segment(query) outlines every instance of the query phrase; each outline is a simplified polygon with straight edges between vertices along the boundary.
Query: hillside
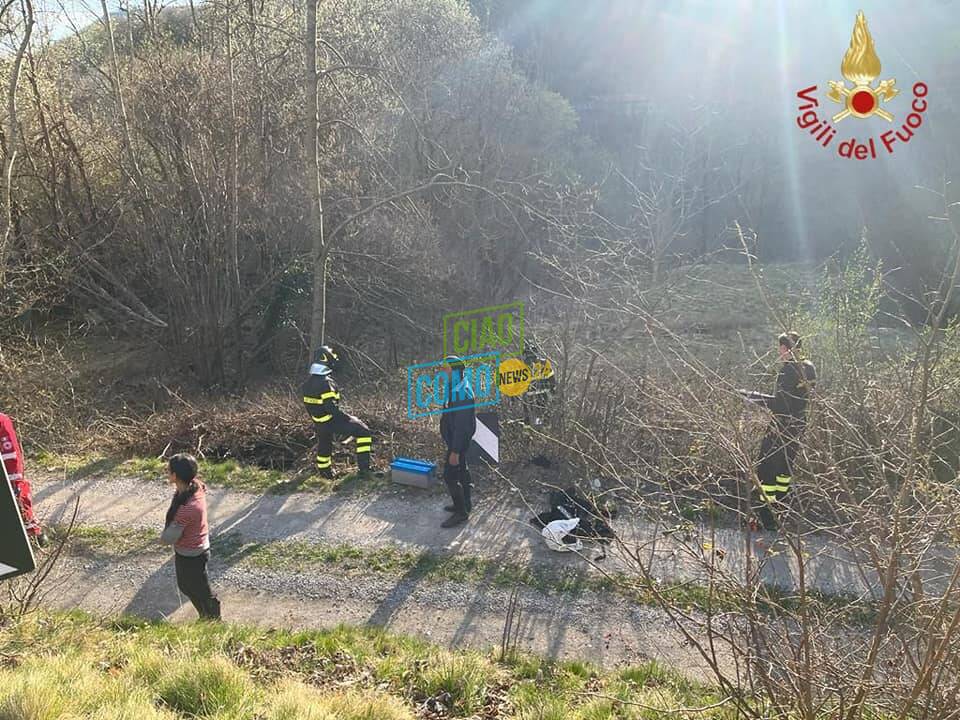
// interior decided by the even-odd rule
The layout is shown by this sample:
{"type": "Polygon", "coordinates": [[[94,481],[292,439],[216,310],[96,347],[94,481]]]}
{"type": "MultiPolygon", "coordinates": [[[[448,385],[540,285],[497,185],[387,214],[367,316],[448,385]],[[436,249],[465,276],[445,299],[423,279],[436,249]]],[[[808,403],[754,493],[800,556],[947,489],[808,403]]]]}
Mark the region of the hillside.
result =
{"type": "Polygon", "coordinates": [[[0,485],[0,720],[171,718],[374,720],[625,720],[630,719],[957,720],[960,711],[960,514],[960,194],[950,174],[958,163],[954,17],[944,3],[831,3],[830,13],[810,13],[806,4],[539,0],[221,0],[36,3],[0,2],[0,454],[10,486],[0,485]],[[423,490],[393,482],[389,464],[398,456],[436,462],[436,484],[423,490]],[[857,137],[879,157],[844,154],[857,137]]]}

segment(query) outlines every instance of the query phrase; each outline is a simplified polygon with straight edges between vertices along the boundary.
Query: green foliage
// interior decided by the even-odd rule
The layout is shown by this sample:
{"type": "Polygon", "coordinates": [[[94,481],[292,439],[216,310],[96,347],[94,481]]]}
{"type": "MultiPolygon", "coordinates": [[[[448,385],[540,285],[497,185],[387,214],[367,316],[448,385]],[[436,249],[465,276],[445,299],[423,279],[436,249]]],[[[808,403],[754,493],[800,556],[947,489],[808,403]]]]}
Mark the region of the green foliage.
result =
{"type": "Polygon", "coordinates": [[[512,691],[511,698],[515,708],[515,713],[514,717],[518,720],[569,720],[570,715],[568,702],[566,698],[561,696],[545,696],[536,685],[528,684],[521,684],[512,691]]]}
{"type": "MultiPolygon", "coordinates": [[[[125,460],[121,458],[90,455],[69,455],[40,452],[30,459],[40,467],[49,472],[63,473],[71,480],[79,480],[87,477],[109,475],[116,477],[134,477],[146,480],[166,482],[168,473],[167,459],[154,457],[136,457],[125,460]]],[[[203,481],[214,486],[254,492],[273,492],[283,489],[283,483],[291,479],[292,474],[270,469],[264,469],[248,463],[242,463],[234,459],[220,460],[210,460],[201,458],[198,462],[199,474],[203,481]]],[[[314,490],[330,490],[330,488],[313,487],[314,490]]]]}
{"type": "Polygon", "coordinates": [[[174,716],[155,707],[149,693],[142,687],[130,687],[121,681],[120,674],[109,667],[96,667],[91,656],[71,651],[59,656],[28,657],[15,671],[0,672],[0,720],[76,720],[94,718],[98,720],[142,718],[146,720],[162,720],[174,716]]]}
{"type": "Polygon", "coordinates": [[[866,370],[876,355],[872,329],[876,324],[884,295],[881,263],[872,258],[865,240],[836,271],[826,270],[820,281],[815,305],[812,311],[801,314],[797,329],[804,338],[804,347],[818,363],[822,377],[829,378],[831,374],[845,380],[866,370]]]}
{"type": "Polygon", "coordinates": [[[266,720],[413,720],[414,716],[409,709],[395,697],[379,693],[362,693],[354,691],[325,695],[299,683],[287,682],[278,687],[277,698],[266,720]]]}
{"type": "Polygon", "coordinates": [[[469,715],[478,711],[482,706],[486,688],[490,681],[492,673],[492,667],[488,661],[476,655],[470,654],[457,655],[439,654],[429,660],[426,668],[419,680],[419,689],[427,698],[440,698],[443,703],[460,715],[469,715]]]}

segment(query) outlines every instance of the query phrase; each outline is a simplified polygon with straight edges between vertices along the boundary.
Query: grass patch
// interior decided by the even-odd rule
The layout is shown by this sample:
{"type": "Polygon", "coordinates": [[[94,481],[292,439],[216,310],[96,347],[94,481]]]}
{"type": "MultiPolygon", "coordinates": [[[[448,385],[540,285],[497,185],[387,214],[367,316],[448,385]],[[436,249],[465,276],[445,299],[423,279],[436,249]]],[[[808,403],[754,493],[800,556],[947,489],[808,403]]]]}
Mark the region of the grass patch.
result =
{"type": "MultiPolygon", "coordinates": [[[[308,632],[268,631],[236,625],[199,623],[180,626],[125,617],[106,622],[80,612],[33,614],[0,629],[0,718],[13,720],[70,718],[170,720],[177,718],[220,720],[413,720],[417,718],[562,718],[566,720],[611,720],[638,717],[626,703],[639,702],[676,711],[664,700],[682,698],[703,706],[716,700],[710,688],[683,680],[666,671],[644,672],[643,686],[621,679],[629,671],[607,674],[584,663],[575,670],[543,659],[528,659],[524,665],[496,663],[492,654],[443,650],[422,641],[361,627],[308,632]],[[526,676],[535,664],[537,679],[526,676]]],[[[723,707],[697,717],[732,719],[733,708],[723,707]]]]}
{"type": "MultiPolygon", "coordinates": [[[[159,544],[159,530],[153,531],[143,528],[114,528],[91,525],[76,525],[71,532],[69,550],[75,554],[91,555],[95,556],[102,555],[112,556],[117,555],[143,554],[163,549],[159,544]]],[[[60,525],[51,528],[51,534],[56,537],[65,530],[60,525]]]]}
{"type": "MultiPolygon", "coordinates": [[[[316,477],[308,468],[293,470],[264,469],[232,459],[222,460],[202,459],[198,460],[200,477],[211,486],[255,493],[288,494],[293,492],[342,493],[365,493],[380,492],[391,485],[385,475],[368,479],[359,479],[356,472],[345,473],[333,480],[316,477]]],[[[41,451],[29,459],[34,466],[47,472],[61,474],[71,481],[79,481],[104,477],[114,478],[123,477],[154,481],[167,476],[167,460],[153,457],[122,458],[93,455],[73,455],[53,454],[41,451]]]]}
{"type": "Polygon", "coordinates": [[[251,701],[254,695],[254,685],[248,674],[222,656],[214,656],[198,664],[188,657],[182,658],[164,668],[155,684],[158,699],[163,705],[182,715],[195,718],[240,717],[252,715],[255,708],[251,701]]]}

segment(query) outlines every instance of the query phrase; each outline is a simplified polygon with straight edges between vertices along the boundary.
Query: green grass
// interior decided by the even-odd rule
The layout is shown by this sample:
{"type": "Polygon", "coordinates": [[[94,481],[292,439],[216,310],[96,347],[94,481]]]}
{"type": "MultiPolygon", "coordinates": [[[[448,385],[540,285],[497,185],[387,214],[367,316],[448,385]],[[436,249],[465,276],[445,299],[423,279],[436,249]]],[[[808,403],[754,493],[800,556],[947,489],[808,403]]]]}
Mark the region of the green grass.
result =
{"type": "MultiPolygon", "coordinates": [[[[335,480],[320,479],[306,469],[284,471],[259,467],[242,463],[234,459],[220,460],[199,459],[200,478],[212,486],[257,493],[285,494],[302,491],[325,493],[336,492],[367,493],[381,491],[390,484],[384,477],[359,481],[355,472],[345,473],[335,480]]],[[[96,477],[129,477],[146,480],[166,478],[167,468],[166,461],[159,458],[124,458],[92,455],[55,454],[40,452],[29,459],[33,465],[50,473],[64,474],[69,480],[80,480],[96,477]]]]}
{"type": "MultiPolygon", "coordinates": [[[[621,720],[662,717],[683,706],[706,706],[718,701],[716,692],[648,662],[635,672],[604,673],[586,663],[563,664],[529,656],[507,663],[496,663],[493,654],[445,650],[417,639],[389,634],[377,629],[342,627],[327,631],[296,632],[207,623],[179,625],[122,617],[108,622],[80,612],[32,614],[0,629],[0,719],[5,720],[97,720],[190,718],[208,720],[411,720],[425,717],[584,720],[621,720]],[[640,707],[663,709],[651,714],[640,707]]],[[[716,720],[733,717],[733,707],[725,706],[696,716],[716,720]]]]}

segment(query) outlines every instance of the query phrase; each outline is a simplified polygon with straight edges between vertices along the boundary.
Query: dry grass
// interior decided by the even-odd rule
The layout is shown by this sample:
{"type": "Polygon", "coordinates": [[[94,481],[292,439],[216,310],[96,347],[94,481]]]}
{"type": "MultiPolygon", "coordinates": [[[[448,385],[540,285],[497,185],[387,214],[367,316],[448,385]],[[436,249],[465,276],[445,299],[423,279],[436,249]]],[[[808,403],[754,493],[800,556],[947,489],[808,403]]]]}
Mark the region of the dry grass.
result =
{"type": "MultiPolygon", "coordinates": [[[[519,656],[504,665],[481,653],[444,651],[419,641],[373,630],[344,628],[322,632],[286,633],[207,623],[177,626],[128,620],[104,624],[84,614],[32,616],[0,630],[0,720],[159,720],[181,718],[204,720],[441,720],[445,718],[501,719],[626,720],[673,715],[678,708],[713,704],[718,699],[709,689],[691,684],[674,673],[650,664],[630,673],[604,675],[583,663],[553,664],[531,656],[519,656]]],[[[707,720],[732,717],[732,709],[725,705],[697,715],[707,720]]]]}
{"type": "MultiPolygon", "coordinates": [[[[293,388],[280,388],[262,392],[252,397],[225,402],[221,399],[182,401],[143,420],[117,426],[110,440],[116,453],[127,456],[157,456],[186,451],[211,460],[235,460],[265,469],[282,470],[308,466],[315,441],[311,423],[303,408],[299,392],[293,388]]],[[[361,395],[345,392],[344,410],[359,417],[369,425],[374,433],[376,457],[386,458],[396,454],[432,455],[437,449],[436,421],[407,421],[404,397],[391,397],[385,388],[370,387],[361,395]]],[[[352,464],[353,447],[336,445],[335,450],[352,464]]]]}

